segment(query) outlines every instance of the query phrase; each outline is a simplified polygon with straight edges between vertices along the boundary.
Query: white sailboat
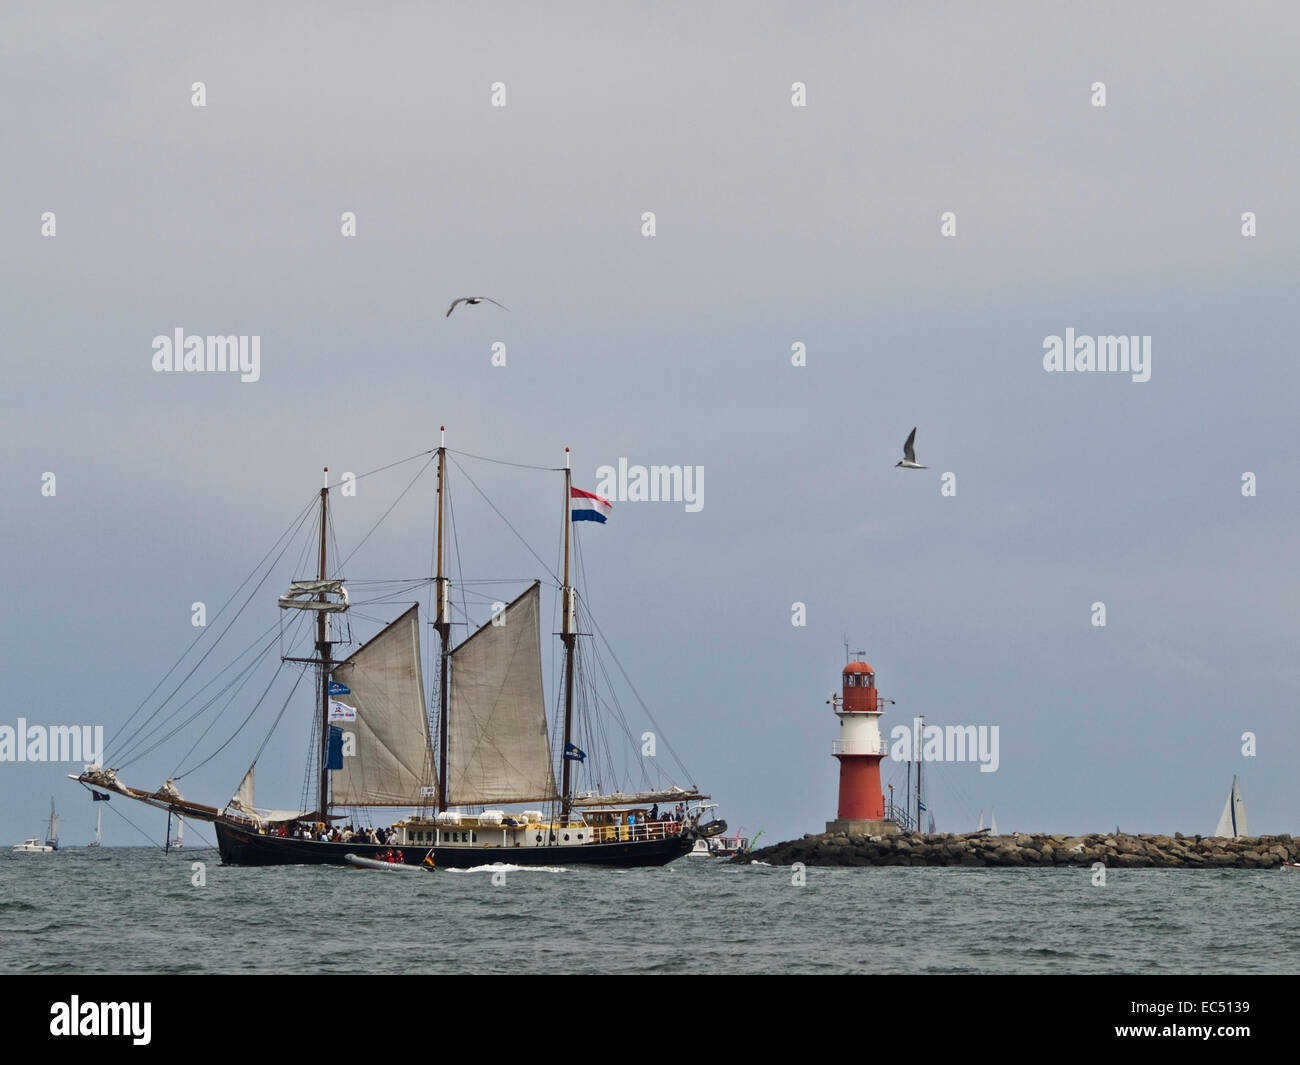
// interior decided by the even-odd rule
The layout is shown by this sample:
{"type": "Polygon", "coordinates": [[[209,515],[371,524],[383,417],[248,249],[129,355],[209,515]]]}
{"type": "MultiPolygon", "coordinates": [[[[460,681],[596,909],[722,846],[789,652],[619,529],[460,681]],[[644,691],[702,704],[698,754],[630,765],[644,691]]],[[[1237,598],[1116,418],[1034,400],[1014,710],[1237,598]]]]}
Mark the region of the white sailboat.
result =
{"type": "Polygon", "coordinates": [[[97,848],[101,846],[102,842],[102,807],[97,806],[97,821],[94,841],[88,844],[88,848],[97,848]]]}
{"type": "Polygon", "coordinates": [[[44,845],[39,843],[37,838],[31,838],[12,848],[15,853],[49,853],[57,850],[58,815],[55,811],[54,801],[51,797],[51,812],[44,845]]]}
{"type": "Polygon", "coordinates": [[[1236,838],[1248,836],[1246,811],[1237,779],[1234,775],[1231,790],[1213,836],[1236,838]]]}

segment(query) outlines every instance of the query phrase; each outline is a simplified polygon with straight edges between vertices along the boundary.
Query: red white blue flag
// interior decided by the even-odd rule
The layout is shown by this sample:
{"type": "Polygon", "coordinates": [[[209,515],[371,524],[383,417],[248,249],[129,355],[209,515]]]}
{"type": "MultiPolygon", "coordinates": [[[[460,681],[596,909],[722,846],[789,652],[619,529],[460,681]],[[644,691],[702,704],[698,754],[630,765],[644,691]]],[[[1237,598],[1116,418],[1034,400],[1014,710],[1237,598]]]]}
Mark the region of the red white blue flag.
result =
{"type": "Polygon", "coordinates": [[[605,523],[612,510],[612,504],[606,499],[593,493],[576,488],[571,488],[572,521],[593,521],[601,523],[605,523]]]}

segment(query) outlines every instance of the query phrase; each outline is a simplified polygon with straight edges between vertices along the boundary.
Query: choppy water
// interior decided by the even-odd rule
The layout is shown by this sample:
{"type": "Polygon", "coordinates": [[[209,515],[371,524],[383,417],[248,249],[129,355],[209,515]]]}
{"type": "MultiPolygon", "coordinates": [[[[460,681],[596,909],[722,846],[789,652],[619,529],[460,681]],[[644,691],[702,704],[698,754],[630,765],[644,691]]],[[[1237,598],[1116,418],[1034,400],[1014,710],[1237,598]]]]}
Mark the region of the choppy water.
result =
{"type": "Polygon", "coordinates": [[[661,870],[509,869],[494,878],[491,869],[400,875],[327,867],[223,868],[214,850],[168,854],[144,849],[66,850],[50,855],[0,855],[0,971],[7,973],[1097,973],[1291,973],[1300,945],[1294,914],[1300,898],[1300,874],[1271,870],[1111,870],[1105,886],[1093,886],[1089,870],[941,868],[806,869],[806,886],[794,886],[790,869],[684,858],[661,870]],[[193,886],[191,862],[206,863],[206,886],[193,886]]]}

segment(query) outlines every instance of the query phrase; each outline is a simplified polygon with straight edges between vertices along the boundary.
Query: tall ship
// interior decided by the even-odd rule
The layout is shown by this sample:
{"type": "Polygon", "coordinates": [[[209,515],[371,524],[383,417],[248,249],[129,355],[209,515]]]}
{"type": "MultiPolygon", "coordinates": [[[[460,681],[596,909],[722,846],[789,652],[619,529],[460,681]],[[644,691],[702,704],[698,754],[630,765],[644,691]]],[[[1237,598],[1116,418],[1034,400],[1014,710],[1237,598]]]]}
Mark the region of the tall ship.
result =
{"type": "MultiPolygon", "coordinates": [[[[551,574],[559,617],[559,696],[549,723],[542,681],[542,580],[535,579],[509,603],[492,602],[490,619],[474,627],[461,580],[462,603],[453,605],[453,583],[446,571],[449,454],[444,431],[439,447],[418,457],[437,470],[436,520],[431,577],[402,582],[395,593],[375,582],[346,580],[331,553],[331,486],[327,471],[315,505],[317,521],[298,520],[298,532],[314,527],[315,575],[292,580],[279,600],[281,647],[296,639],[309,653],[280,653],[280,666],[312,677],[314,691],[305,803],[293,810],[261,809],[255,800],[256,757],[226,806],[208,806],[181,797],[177,772],[153,792],[122,783],[116,769],[91,765],[75,778],[88,787],[112,791],[184,818],[213,824],[222,862],[233,865],[344,864],[349,856],[439,868],[463,868],[489,864],[661,866],[691,851],[697,840],[725,832],[723,820],[702,823],[708,797],[696,788],[651,777],[659,758],[632,759],[641,774],[637,787],[602,788],[616,764],[606,731],[591,720],[612,703],[598,694],[596,680],[608,671],[587,667],[597,629],[571,577],[578,542],[572,525],[585,519],[603,523],[610,503],[573,485],[567,448],[563,470],[525,466],[564,476],[563,574],[551,574]],[[435,698],[426,704],[419,602],[401,611],[369,639],[347,652],[353,615],[378,603],[390,611],[395,597],[427,588],[438,645],[433,671],[435,698]],[[375,814],[396,809],[407,812],[390,824],[375,814]],[[472,629],[462,640],[453,639],[454,624],[472,629]],[[356,588],[373,589],[373,598],[359,599],[356,588]]],[[[131,760],[173,735],[175,710],[160,718],[161,706],[123,741],[131,760]]],[[[615,698],[611,705],[624,739],[636,742],[615,698]]]]}

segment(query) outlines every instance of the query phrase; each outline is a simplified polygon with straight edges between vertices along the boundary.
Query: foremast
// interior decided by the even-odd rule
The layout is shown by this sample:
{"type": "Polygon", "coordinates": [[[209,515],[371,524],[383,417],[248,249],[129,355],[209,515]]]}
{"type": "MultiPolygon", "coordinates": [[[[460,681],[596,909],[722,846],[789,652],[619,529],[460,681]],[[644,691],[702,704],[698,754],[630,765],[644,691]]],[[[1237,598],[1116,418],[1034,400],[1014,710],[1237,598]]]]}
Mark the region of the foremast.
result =
{"type": "MultiPolygon", "coordinates": [[[[329,692],[331,661],[331,645],[327,610],[322,607],[317,610],[317,626],[316,647],[319,657],[319,692],[321,723],[320,773],[318,793],[318,808],[320,820],[328,820],[329,805],[329,755],[330,721],[329,692]]],[[[328,466],[323,469],[323,483],[320,493],[320,519],[318,579],[323,585],[327,580],[327,524],[329,487],[328,482],[328,466]]],[[[317,597],[318,603],[328,603],[323,586],[317,597]]]]}

